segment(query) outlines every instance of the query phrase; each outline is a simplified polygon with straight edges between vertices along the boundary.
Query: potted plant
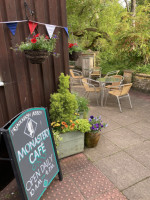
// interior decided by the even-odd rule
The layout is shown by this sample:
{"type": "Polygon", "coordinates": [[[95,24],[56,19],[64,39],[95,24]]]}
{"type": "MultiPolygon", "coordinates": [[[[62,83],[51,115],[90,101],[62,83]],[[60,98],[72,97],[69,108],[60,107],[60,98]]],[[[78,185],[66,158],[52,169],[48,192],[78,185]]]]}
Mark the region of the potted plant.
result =
{"type": "Polygon", "coordinates": [[[31,38],[26,40],[28,41],[24,42],[20,42],[22,43],[19,45],[17,45],[17,49],[24,52],[26,56],[30,61],[33,64],[41,64],[49,55],[51,53],[54,51],[57,38],[57,36],[55,35],[51,38],[50,39],[47,35],[46,37],[43,35],[38,34],[36,35],[35,35],[31,38]]]}
{"type": "Polygon", "coordinates": [[[90,132],[86,132],[85,135],[85,146],[91,148],[97,146],[100,136],[100,133],[101,129],[107,127],[107,124],[102,122],[101,117],[101,116],[98,117],[90,116],[89,120],[90,126],[91,124],[90,132]]]}
{"type": "Polygon", "coordinates": [[[80,55],[81,57],[82,48],[77,45],[77,43],[68,43],[69,53],[69,60],[74,61],[76,61],[79,57],[80,55]]]}
{"type": "Polygon", "coordinates": [[[87,117],[87,115],[89,110],[88,106],[89,104],[89,100],[86,98],[81,96],[77,93],[73,93],[75,94],[78,105],[78,109],[77,112],[78,114],[79,112],[80,118],[82,118],[86,119],[87,117]]]}
{"type": "Polygon", "coordinates": [[[76,111],[78,108],[77,100],[75,95],[70,93],[69,88],[69,78],[71,78],[67,75],[66,77],[62,72],[59,78],[59,83],[60,81],[58,92],[51,95],[50,102],[50,113],[51,125],[54,131],[56,131],[60,133],[63,139],[60,143],[58,147],[59,154],[59,158],[61,158],[75,154],[83,151],[84,149],[84,133],[91,130],[90,129],[91,125],[89,123],[87,119],[77,119],[77,116],[75,115],[76,111]]]}

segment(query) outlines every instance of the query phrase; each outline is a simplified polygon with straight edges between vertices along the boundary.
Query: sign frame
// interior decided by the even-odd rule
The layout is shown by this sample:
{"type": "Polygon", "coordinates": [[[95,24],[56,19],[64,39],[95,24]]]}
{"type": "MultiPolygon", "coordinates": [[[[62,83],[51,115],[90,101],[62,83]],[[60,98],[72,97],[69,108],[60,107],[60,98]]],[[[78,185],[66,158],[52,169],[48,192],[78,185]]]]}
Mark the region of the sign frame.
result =
{"type": "Polygon", "coordinates": [[[11,138],[9,129],[5,129],[5,127],[8,128],[10,128],[23,114],[28,112],[32,110],[34,110],[36,111],[37,109],[42,110],[45,112],[45,115],[47,123],[49,129],[50,135],[51,140],[55,158],[58,170],[58,171],[55,175],[50,181],[47,186],[37,199],[39,200],[43,194],[49,186],[51,182],[55,177],[58,173],[59,180],[62,181],[63,179],[63,177],[59,161],[57,153],[56,147],[52,130],[50,123],[49,114],[47,108],[39,107],[35,107],[37,108],[31,108],[24,111],[19,114],[15,117],[9,122],[1,129],[0,128],[0,133],[3,134],[4,138],[7,148],[10,160],[11,160],[11,164],[13,169],[14,175],[16,179],[21,196],[22,200],[29,200],[29,199],[26,192],[22,176],[21,171],[19,167],[19,164],[17,160],[16,155],[11,138]]]}

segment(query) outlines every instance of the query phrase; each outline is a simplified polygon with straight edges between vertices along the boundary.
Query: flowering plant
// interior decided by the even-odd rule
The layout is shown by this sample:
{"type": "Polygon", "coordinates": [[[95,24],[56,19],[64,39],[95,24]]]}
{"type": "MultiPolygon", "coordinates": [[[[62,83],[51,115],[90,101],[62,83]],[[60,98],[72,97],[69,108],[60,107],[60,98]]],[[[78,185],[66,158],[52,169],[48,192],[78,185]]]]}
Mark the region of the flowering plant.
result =
{"type": "Polygon", "coordinates": [[[49,52],[53,52],[53,50],[54,50],[57,38],[57,36],[55,35],[51,38],[50,39],[47,35],[46,38],[44,35],[36,34],[38,35],[34,35],[32,38],[28,39],[27,40],[26,42],[22,42],[20,43],[22,44],[18,45],[17,46],[20,51],[29,50],[45,50],[49,52]]]}
{"type": "Polygon", "coordinates": [[[82,50],[83,49],[76,44],[78,43],[68,43],[69,52],[72,56],[72,52],[81,52],[82,50]]]}
{"type": "Polygon", "coordinates": [[[71,131],[80,131],[84,133],[90,131],[90,129],[91,125],[89,123],[87,119],[79,119],[75,120],[71,120],[67,122],[61,121],[63,122],[56,121],[58,122],[52,122],[51,125],[52,126],[54,131],[59,131],[57,132],[63,133],[71,131]]]}
{"type": "Polygon", "coordinates": [[[102,122],[101,117],[102,116],[97,117],[91,116],[90,115],[89,122],[91,126],[90,130],[91,128],[91,132],[95,133],[99,131],[101,131],[102,128],[107,127],[107,124],[102,122]]]}

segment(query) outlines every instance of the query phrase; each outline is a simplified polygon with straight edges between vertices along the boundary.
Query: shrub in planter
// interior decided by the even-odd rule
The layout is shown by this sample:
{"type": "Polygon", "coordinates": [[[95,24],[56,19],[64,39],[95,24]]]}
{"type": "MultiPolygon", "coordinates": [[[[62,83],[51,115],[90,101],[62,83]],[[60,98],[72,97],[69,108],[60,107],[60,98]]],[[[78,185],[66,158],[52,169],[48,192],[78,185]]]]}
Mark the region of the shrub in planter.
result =
{"type": "Polygon", "coordinates": [[[67,75],[66,77],[62,72],[59,78],[59,87],[58,92],[51,95],[50,98],[50,108],[49,113],[50,111],[50,117],[52,122],[54,121],[58,121],[62,122],[63,121],[67,121],[71,119],[73,119],[72,120],[76,118],[75,113],[78,107],[77,101],[75,95],[70,93],[69,88],[69,78],[71,78],[67,75]]]}
{"type": "Polygon", "coordinates": [[[78,110],[78,105],[77,100],[75,95],[70,93],[69,88],[69,78],[68,74],[66,77],[62,72],[59,78],[60,82],[58,92],[51,95],[50,102],[50,113],[51,125],[54,131],[56,131],[60,133],[64,140],[60,141],[60,146],[58,147],[59,155],[60,158],[68,156],[77,153],[82,152],[84,149],[84,134],[82,133],[89,131],[91,126],[88,121],[87,119],[77,119],[77,116],[75,115],[77,108],[78,110]]]}

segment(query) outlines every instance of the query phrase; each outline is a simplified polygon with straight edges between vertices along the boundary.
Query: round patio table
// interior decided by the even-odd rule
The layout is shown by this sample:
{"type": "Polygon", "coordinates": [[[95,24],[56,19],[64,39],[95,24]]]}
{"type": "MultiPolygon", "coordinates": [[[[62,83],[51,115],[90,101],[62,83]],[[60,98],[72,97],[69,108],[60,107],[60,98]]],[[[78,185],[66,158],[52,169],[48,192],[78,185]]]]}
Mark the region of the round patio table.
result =
{"type": "Polygon", "coordinates": [[[109,77],[99,78],[96,80],[98,81],[101,88],[101,106],[105,105],[104,104],[105,90],[105,86],[107,83],[111,83],[109,84],[116,82],[120,82],[120,79],[119,78],[111,77],[113,76],[109,77]]]}

